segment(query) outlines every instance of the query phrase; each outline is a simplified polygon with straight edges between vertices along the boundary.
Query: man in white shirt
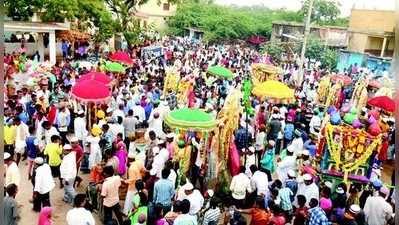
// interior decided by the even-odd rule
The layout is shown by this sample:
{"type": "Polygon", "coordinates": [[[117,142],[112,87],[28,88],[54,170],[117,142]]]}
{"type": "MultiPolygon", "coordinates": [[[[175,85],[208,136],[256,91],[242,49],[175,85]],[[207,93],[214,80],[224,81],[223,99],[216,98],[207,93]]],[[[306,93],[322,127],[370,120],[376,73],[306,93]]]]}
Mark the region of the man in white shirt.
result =
{"type": "Polygon", "coordinates": [[[319,114],[319,111],[317,110],[315,110],[311,119],[309,123],[309,129],[310,133],[314,133],[317,134],[321,127],[321,123],[322,123],[321,119],[318,114],[319,114]],[[317,132],[315,131],[318,130],[317,132]]]}
{"type": "Polygon", "coordinates": [[[194,188],[192,184],[190,183],[186,183],[182,188],[184,191],[186,196],[185,199],[189,200],[190,204],[190,207],[189,214],[193,216],[197,216],[197,215],[200,211],[202,208],[204,203],[204,199],[201,193],[196,188],[194,191],[194,188]]]}
{"type": "Polygon", "coordinates": [[[139,99],[136,99],[135,104],[136,105],[132,107],[133,113],[134,111],[134,116],[137,116],[139,120],[140,123],[144,122],[145,118],[146,118],[145,116],[145,112],[144,108],[140,105],[140,103],[139,99]]]}
{"type": "Polygon", "coordinates": [[[122,124],[123,122],[123,118],[121,117],[117,117],[117,119],[116,123],[111,123],[110,126],[110,131],[113,135],[114,139],[112,140],[116,140],[115,139],[119,133],[121,133],[124,140],[125,136],[125,129],[122,124]]]}
{"type": "Polygon", "coordinates": [[[369,196],[366,201],[364,208],[364,212],[366,219],[367,223],[370,225],[378,225],[387,224],[387,221],[391,219],[393,214],[393,209],[391,205],[385,199],[389,191],[385,186],[381,187],[379,193],[375,196],[369,196]]]}
{"type": "Polygon", "coordinates": [[[61,178],[63,179],[64,189],[64,198],[63,200],[67,203],[72,203],[75,196],[75,190],[73,185],[77,174],[76,161],[76,152],[72,150],[72,146],[68,144],[66,144],[63,149],[64,149],[64,156],[61,164],[60,167],[61,178]]]}
{"type": "Polygon", "coordinates": [[[262,196],[267,196],[268,188],[268,177],[263,168],[257,169],[258,168],[254,165],[252,166],[251,167],[251,171],[253,175],[252,174],[251,181],[251,186],[252,190],[256,190],[257,191],[257,195],[259,196],[264,195],[262,196]]]}
{"type": "Polygon", "coordinates": [[[246,192],[252,192],[250,179],[248,177],[245,173],[245,168],[246,167],[242,166],[240,168],[240,172],[237,176],[236,174],[232,179],[230,186],[230,190],[232,191],[232,196],[235,201],[235,204],[237,208],[241,208],[245,199],[246,195],[246,192]]]}
{"type": "Polygon", "coordinates": [[[86,120],[84,117],[84,112],[85,111],[81,110],[77,113],[78,115],[79,116],[74,119],[74,134],[78,139],[80,143],[81,145],[82,143],[82,142],[86,137],[88,134],[86,127],[86,120]]]}
{"type": "Polygon", "coordinates": [[[21,178],[20,177],[20,173],[19,169],[17,165],[14,161],[10,153],[6,152],[4,154],[4,158],[5,170],[6,172],[4,185],[6,187],[11,184],[15,184],[18,187],[20,187],[20,182],[21,178]]]}
{"type": "Polygon", "coordinates": [[[48,121],[44,121],[42,124],[42,126],[44,129],[44,139],[45,141],[44,146],[49,143],[51,143],[51,136],[55,135],[59,136],[59,133],[55,127],[51,125],[52,124],[48,121]]]}
{"type": "Polygon", "coordinates": [[[299,155],[300,151],[302,151],[304,144],[301,135],[301,131],[297,129],[295,129],[294,134],[294,138],[291,144],[292,145],[290,145],[294,152],[294,155],[297,156],[299,155]]]}
{"type": "Polygon", "coordinates": [[[36,157],[38,158],[35,158],[35,163],[38,167],[36,168],[34,177],[35,181],[33,199],[33,210],[37,212],[40,212],[41,208],[46,206],[50,206],[50,192],[54,189],[55,185],[51,172],[51,170],[50,166],[46,163],[44,163],[44,159],[40,157],[36,157]]]}
{"type": "Polygon", "coordinates": [[[26,139],[29,135],[29,130],[27,125],[21,121],[19,117],[14,118],[14,122],[16,126],[15,152],[17,157],[16,160],[16,164],[18,165],[22,155],[25,151],[26,143],[26,139]]]}
{"type": "Polygon", "coordinates": [[[311,175],[307,173],[303,175],[303,182],[299,183],[298,188],[297,196],[300,195],[301,195],[305,196],[306,200],[306,206],[309,207],[309,203],[312,198],[314,198],[317,200],[319,200],[319,189],[317,185],[313,182],[313,179],[311,175]]]}
{"type": "Polygon", "coordinates": [[[287,154],[281,161],[277,163],[277,171],[276,171],[281,182],[284,183],[287,178],[287,174],[289,170],[293,170],[296,171],[297,169],[296,157],[294,154],[294,150],[292,145],[291,145],[287,147],[287,154]]]}
{"type": "Polygon", "coordinates": [[[74,208],[68,211],[66,217],[66,219],[67,225],[95,225],[95,221],[93,216],[92,216],[91,212],[84,208],[84,207],[86,203],[86,195],[84,194],[78,194],[75,196],[74,203],[74,208]]]}

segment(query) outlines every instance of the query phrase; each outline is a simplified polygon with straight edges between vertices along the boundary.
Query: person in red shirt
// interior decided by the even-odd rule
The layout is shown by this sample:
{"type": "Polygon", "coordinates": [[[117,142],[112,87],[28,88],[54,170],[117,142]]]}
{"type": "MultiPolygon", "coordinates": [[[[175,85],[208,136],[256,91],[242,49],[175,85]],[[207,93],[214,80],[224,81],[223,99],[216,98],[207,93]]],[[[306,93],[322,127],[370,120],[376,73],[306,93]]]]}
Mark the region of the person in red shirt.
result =
{"type": "Polygon", "coordinates": [[[284,216],[284,212],[279,205],[274,204],[271,206],[271,210],[273,215],[268,225],[285,225],[286,223],[287,222],[285,217],[284,216]]]}
{"type": "Polygon", "coordinates": [[[298,208],[295,209],[294,216],[293,225],[301,225],[306,224],[306,223],[308,216],[308,209],[305,205],[306,201],[306,197],[303,195],[299,195],[297,196],[298,208]]]}

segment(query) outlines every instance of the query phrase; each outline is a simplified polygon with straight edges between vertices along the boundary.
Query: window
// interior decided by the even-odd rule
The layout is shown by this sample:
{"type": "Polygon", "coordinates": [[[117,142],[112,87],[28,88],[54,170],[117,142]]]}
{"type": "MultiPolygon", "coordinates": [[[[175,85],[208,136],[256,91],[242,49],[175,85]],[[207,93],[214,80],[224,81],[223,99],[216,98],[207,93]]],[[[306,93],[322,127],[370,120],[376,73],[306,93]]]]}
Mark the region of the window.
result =
{"type": "Polygon", "coordinates": [[[163,10],[165,11],[169,11],[170,4],[168,3],[163,3],[163,10]]]}

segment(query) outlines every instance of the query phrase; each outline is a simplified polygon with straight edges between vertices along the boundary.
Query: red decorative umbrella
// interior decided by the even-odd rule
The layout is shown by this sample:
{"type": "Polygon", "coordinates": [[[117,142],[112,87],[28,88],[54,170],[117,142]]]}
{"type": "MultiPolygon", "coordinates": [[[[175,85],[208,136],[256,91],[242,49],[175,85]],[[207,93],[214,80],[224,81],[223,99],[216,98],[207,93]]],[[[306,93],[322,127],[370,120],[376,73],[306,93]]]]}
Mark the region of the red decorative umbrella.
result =
{"type": "Polygon", "coordinates": [[[331,78],[331,80],[335,82],[341,81],[345,84],[343,85],[348,85],[352,83],[352,79],[348,76],[344,75],[333,75],[331,78]]]}
{"type": "Polygon", "coordinates": [[[109,87],[102,83],[98,81],[94,80],[83,80],[83,81],[76,83],[72,88],[72,96],[76,98],[78,100],[85,103],[101,103],[105,102],[109,99],[111,95],[111,91],[109,87]]]}
{"type": "Polygon", "coordinates": [[[257,36],[251,36],[248,40],[249,43],[256,45],[258,45],[265,42],[266,40],[266,38],[265,37],[256,35],[257,36]]]}
{"type": "Polygon", "coordinates": [[[100,82],[106,85],[109,85],[111,83],[112,79],[110,77],[103,73],[99,72],[90,72],[88,73],[83,75],[78,79],[77,83],[87,80],[92,80],[100,82]]]}
{"type": "Polygon", "coordinates": [[[390,112],[394,112],[395,110],[395,103],[393,99],[387,96],[379,96],[372,98],[367,101],[368,105],[380,108],[386,111],[390,112]]]}
{"type": "Polygon", "coordinates": [[[382,86],[380,82],[376,80],[371,80],[368,85],[369,86],[375,88],[381,88],[382,86]]]}
{"type": "Polygon", "coordinates": [[[125,52],[119,51],[118,52],[112,53],[109,58],[112,61],[119,62],[125,64],[130,65],[134,64],[134,60],[130,58],[129,54],[125,52]]]}

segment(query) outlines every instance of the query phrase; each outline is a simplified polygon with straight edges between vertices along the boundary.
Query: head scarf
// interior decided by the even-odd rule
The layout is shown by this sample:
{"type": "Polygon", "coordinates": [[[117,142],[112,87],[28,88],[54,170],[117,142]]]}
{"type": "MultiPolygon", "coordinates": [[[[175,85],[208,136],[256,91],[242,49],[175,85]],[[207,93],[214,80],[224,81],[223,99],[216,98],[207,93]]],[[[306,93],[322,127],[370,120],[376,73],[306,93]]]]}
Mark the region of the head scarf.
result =
{"type": "Polygon", "coordinates": [[[52,225],[51,219],[50,219],[52,211],[52,208],[50,207],[43,207],[40,212],[39,216],[38,225],[52,225]]]}

